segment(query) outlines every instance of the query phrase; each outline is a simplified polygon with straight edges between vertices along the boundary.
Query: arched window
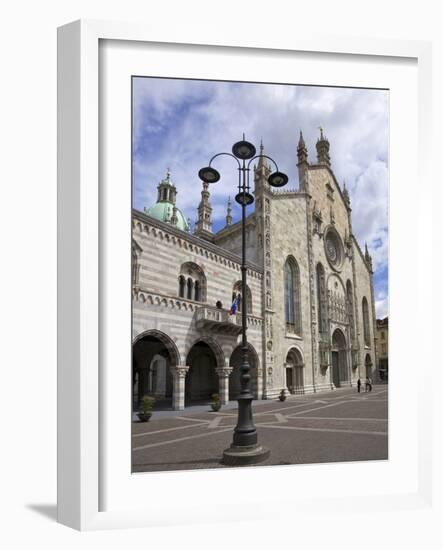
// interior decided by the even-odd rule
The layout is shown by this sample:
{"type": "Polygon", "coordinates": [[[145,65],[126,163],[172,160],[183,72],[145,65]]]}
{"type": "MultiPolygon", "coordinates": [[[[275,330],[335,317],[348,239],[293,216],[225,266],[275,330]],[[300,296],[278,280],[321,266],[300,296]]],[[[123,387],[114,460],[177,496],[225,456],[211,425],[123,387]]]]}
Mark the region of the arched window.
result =
{"type": "Polygon", "coordinates": [[[180,275],[179,280],[179,297],[184,298],[185,296],[185,287],[186,283],[185,278],[183,275],[180,275]]]}
{"type": "Polygon", "coordinates": [[[284,272],[285,305],[285,318],[287,331],[292,333],[301,334],[301,322],[300,299],[300,282],[299,269],[297,263],[291,255],[285,263],[284,272]]]}
{"type": "MultiPolygon", "coordinates": [[[[237,311],[240,312],[242,311],[242,302],[243,302],[241,293],[242,281],[237,281],[233,288],[233,293],[232,300],[233,302],[236,296],[238,300],[237,311]]],[[[252,295],[249,286],[247,286],[247,313],[252,315],[252,295]]]]}
{"type": "Polygon", "coordinates": [[[191,278],[188,278],[187,283],[187,298],[190,300],[194,299],[193,298],[193,282],[191,278]]]}
{"type": "Polygon", "coordinates": [[[364,297],[362,301],[363,326],[364,338],[364,340],[365,346],[370,347],[370,333],[369,316],[369,312],[368,303],[366,297],[364,297]]]}
{"type": "Polygon", "coordinates": [[[318,325],[318,329],[320,334],[325,334],[327,331],[327,322],[326,299],[326,293],[325,274],[324,269],[321,263],[318,263],[316,270],[317,296],[318,325]]]}
{"type": "Polygon", "coordinates": [[[192,262],[186,262],[181,267],[178,279],[179,292],[178,293],[180,297],[195,301],[202,302],[206,302],[206,277],[201,267],[192,262]]]}
{"type": "Polygon", "coordinates": [[[133,286],[138,285],[139,277],[140,266],[139,261],[139,257],[142,251],[141,247],[133,240],[132,243],[132,282],[133,286]]]}
{"type": "Polygon", "coordinates": [[[133,248],[132,253],[132,285],[136,285],[138,281],[138,274],[139,268],[138,261],[136,252],[135,252],[133,248]]]}

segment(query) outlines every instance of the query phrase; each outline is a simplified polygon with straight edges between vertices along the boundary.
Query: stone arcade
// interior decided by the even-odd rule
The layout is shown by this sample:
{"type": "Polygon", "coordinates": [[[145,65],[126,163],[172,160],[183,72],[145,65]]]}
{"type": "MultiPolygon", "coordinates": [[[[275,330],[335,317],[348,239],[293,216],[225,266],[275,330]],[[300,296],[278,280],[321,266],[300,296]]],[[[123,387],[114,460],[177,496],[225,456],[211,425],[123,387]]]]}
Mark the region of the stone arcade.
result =
{"type": "MultiPolygon", "coordinates": [[[[253,391],[257,399],[276,398],[283,389],[299,394],[323,391],[356,384],[358,378],[372,377],[377,363],[372,261],[367,248],[363,253],[352,231],[350,198],[345,185],[340,187],[331,168],[328,141],[322,130],[316,145],[317,163],[309,163],[307,149],[301,132],[297,148],[299,183],[298,190],[272,191],[267,182],[270,169],[263,156],[263,144],[254,171],[255,212],[252,206],[247,221],[248,292],[244,300],[240,295],[239,308],[247,307],[249,353],[253,391]]],[[[133,377],[134,408],[145,394],[155,395],[157,401],[179,411],[190,404],[209,400],[214,392],[220,395],[222,403],[235,399],[239,388],[240,341],[241,321],[239,310],[231,316],[230,310],[234,295],[239,295],[240,281],[241,223],[232,224],[231,205],[228,201],[225,227],[214,235],[212,228],[209,185],[203,183],[196,227],[192,235],[188,223],[177,205],[177,190],[168,171],[165,179],[159,183],[157,203],[143,212],[132,210],[133,377]]]]}

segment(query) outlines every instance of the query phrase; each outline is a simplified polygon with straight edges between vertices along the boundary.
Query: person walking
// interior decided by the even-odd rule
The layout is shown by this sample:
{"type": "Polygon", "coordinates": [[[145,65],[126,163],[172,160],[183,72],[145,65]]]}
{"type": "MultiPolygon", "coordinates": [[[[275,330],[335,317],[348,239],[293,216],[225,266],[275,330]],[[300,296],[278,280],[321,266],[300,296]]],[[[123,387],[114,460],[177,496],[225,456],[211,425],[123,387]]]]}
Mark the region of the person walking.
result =
{"type": "Polygon", "coordinates": [[[357,381],[357,390],[359,394],[361,390],[361,382],[360,377],[357,381]]]}
{"type": "Polygon", "coordinates": [[[372,380],[369,376],[368,378],[368,382],[369,392],[373,391],[372,390],[372,380]]]}

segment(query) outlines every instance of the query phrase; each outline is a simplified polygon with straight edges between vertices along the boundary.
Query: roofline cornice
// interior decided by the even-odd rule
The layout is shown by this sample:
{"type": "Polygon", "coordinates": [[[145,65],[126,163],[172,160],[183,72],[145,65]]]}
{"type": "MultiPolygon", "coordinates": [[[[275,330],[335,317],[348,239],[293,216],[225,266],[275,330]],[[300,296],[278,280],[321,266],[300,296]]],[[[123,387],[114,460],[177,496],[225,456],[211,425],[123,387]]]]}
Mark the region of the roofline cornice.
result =
{"type": "MultiPolygon", "coordinates": [[[[136,209],[132,209],[132,216],[143,223],[148,223],[153,226],[169,233],[216,254],[226,259],[241,265],[241,256],[232,253],[219,246],[185,231],[178,229],[170,224],[156,219],[136,209]]],[[[249,261],[245,265],[250,269],[263,274],[263,268],[249,261]]]]}

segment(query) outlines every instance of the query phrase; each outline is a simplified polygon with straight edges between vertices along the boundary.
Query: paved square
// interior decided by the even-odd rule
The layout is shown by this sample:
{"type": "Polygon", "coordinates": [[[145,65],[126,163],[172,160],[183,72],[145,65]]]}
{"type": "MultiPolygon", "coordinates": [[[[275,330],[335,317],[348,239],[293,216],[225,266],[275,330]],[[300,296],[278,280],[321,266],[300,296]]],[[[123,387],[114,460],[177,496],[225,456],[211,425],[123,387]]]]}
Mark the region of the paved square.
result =
{"type": "MultiPolygon", "coordinates": [[[[253,401],[254,419],[260,443],[272,450],[270,458],[259,465],[299,464],[367,460],[383,460],[388,458],[388,385],[373,386],[373,392],[358,394],[355,388],[338,389],[334,392],[290,397],[285,402],[273,401],[253,401]]],[[[200,469],[227,467],[220,463],[223,451],[232,443],[232,432],[237,420],[237,410],[232,408],[223,409],[218,412],[211,412],[209,405],[207,411],[194,412],[190,409],[165,415],[156,412],[149,423],[134,422],[132,432],[133,472],[200,469]]]]}

